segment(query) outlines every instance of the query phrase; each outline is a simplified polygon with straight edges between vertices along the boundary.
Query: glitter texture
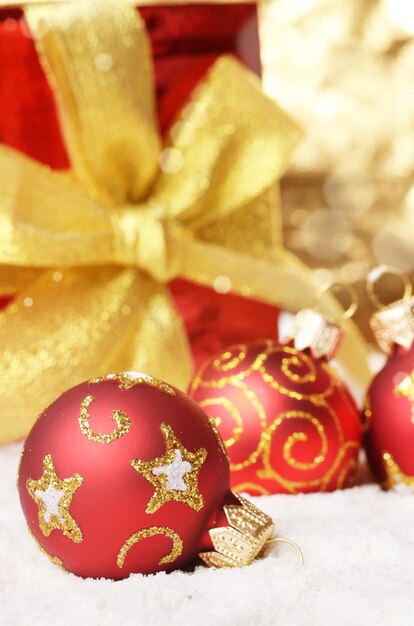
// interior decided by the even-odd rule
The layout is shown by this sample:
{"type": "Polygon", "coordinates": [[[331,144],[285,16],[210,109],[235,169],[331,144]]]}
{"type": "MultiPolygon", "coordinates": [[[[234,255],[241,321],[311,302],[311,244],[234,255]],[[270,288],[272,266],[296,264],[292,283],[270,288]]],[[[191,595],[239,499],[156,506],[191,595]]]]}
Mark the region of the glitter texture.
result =
{"type": "Polygon", "coordinates": [[[264,339],[250,345],[236,344],[203,366],[194,378],[189,393],[204,409],[214,416],[216,427],[227,436],[225,442],[229,452],[233,491],[247,487],[254,493],[263,494],[275,490],[291,493],[306,490],[325,490],[353,484],[356,466],[351,458],[355,457],[360,446],[356,436],[360,428],[357,408],[350,401],[339,378],[326,362],[314,360],[305,352],[264,339]],[[350,410],[346,421],[355,422],[355,431],[350,439],[347,429],[341,420],[345,419],[338,406],[339,400],[350,410]],[[303,460],[299,459],[307,445],[313,453],[303,460]],[[275,397],[272,406],[269,412],[269,397],[275,397]]]}
{"type": "Polygon", "coordinates": [[[89,383],[98,383],[103,381],[114,380],[119,382],[119,387],[122,389],[127,390],[139,384],[146,384],[171,395],[176,395],[174,389],[168,384],[145,373],[131,372],[121,372],[117,373],[110,373],[103,377],[92,379],[89,383]]]}
{"type": "Polygon", "coordinates": [[[161,565],[173,562],[181,555],[183,548],[183,543],[178,534],[168,527],[163,527],[153,526],[147,529],[144,529],[132,535],[123,545],[118,555],[117,562],[119,568],[123,567],[125,559],[131,547],[135,544],[143,539],[159,535],[163,535],[171,539],[173,543],[171,551],[165,556],[160,559],[159,564],[161,565]]]}
{"type": "MultiPolygon", "coordinates": [[[[220,448],[225,455],[227,459],[227,460],[231,461],[230,460],[226,446],[218,430],[216,420],[214,417],[208,416],[209,423],[212,430],[220,447],[220,448]]],[[[200,406],[202,406],[201,403],[200,406]]]]}
{"type": "Polygon", "coordinates": [[[78,488],[82,485],[83,479],[78,473],[69,478],[61,479],[57,475],[51,454],[47,454],[43,461],[43,474],[39,480],[27,479],[27,489],[29,493],[39,507],[38,516],[40,529],[45,536],[49,536],[53,530],[61,530],[63,534],[76,543],[80,543],[83,539],[81,530],[76,523],[69,512],[73,496],[78,488]]]}
{"type": "Polygon", "coordinates": [[[171,427],[163,422],[160,427],[164,438],[167,450],[163,456],[150,461],[145,461],[136,459],[131,461],[132,467],[149,481],[154,486],[155,491],[146,508],[146,513],[154,513],[166,502],[174,500],[186,504],[198,512],[204,506],[203,498],[198,488],[198,475],[208,453],[203,447],[192,453],[184,447],[175,435],[171,427]],[[177,452],[181,453],[177,468],[177,452]],[[182,479],[186,490],[182,489],[182,485],[178,478],[182,479]],[[174,471],[179,469],[178,476],[174,471]],[[178,484],[179,488],[171,488],[178,484]]]}
{"type": "Polygon", "coordinates": [[[79,418],[79,423],[82,433],[90,440],[99,443],[109,443],[124,436],[129,432],[130,426],[130,420],[126,413],[120,410],[113,410],[112,412],[111,419],[117,423],[117,428],[111,434],[104,434],[93,432],[89,424],[89,420],[90,416],[88,411],[89,407],[94,400],[93,396],[89,395],[82,401],[79,418]]]}

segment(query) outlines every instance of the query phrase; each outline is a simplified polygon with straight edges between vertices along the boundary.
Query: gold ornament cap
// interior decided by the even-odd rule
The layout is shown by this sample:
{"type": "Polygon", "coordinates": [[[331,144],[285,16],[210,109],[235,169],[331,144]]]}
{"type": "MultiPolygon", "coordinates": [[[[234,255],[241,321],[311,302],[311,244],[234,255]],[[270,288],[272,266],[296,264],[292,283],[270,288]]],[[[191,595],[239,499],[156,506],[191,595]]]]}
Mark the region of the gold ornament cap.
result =
{"type": "Polygon", "coordinates": [[[244,567],[251,564],[271,539],[274,529],[273,519],[239,494],[234,494],[240,504],[224,505],[224,510],[229,526],[210,529],[209,534],[214,547],[214,551],[199,553],[199,557],[209,566],[217,568],[225,568],[244,567]]]}
{"type": "Polygon", "coordinates": [[[414,341],[414,298],[412,295],[412,284],[409,276],[392,267],[385,265],[381,265],[373,268],[367,277],[367,290],[369,298],[378,311],[371,316],[370,325],[379,346],[386,354],[390,354],[395,344],[396,344],[408,349],[411,347],[414,341]],[[392,275],[401,281],[404,291],[402,298],[388,305],[383,305],[375,292],[375,288],[378,281],[386,274],[392,275]]]}
{"type": "Polygon", "coordinates": [[[402,299],[387,306],[373,314],[370,321],[370,325],[379,346],[386,354],[390,354],[395,343],[407,349],[411,347],[414,341],[414,297],[407,299],[402,299]]]}
{"type": "Polygon", "coordinates": [[[302,351],[309,348],[313,357],[318,358],[326,357],[328,359],[332,359],[338,349],[343,337],[343,332],[338,325],[330,321],[320,313],[311,309],[304,309],[296,315],[291,338],[297,350],[302,351]]]}

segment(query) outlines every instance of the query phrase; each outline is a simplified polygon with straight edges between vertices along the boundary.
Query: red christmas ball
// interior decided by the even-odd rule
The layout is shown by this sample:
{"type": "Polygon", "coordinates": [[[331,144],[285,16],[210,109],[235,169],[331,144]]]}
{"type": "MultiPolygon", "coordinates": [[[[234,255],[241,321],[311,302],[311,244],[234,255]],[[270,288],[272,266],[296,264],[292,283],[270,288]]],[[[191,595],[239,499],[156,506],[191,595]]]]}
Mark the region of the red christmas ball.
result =
{"type": "Polygon", "coordinates": [[[67,570],[84,577],[121,579],[133,572],[150,573],[183,567],[193,560],[201,549],[211,549],[206,533],[213,523],[223,519],[222,504],[233,497],[229,490],[229,466],[226,454],[216,428],[194,401],[177,389],[146,375],[122,373],[82,383],[66,392],[45,410],[35,424],[26,441],[19,470],[18,485],[22,507],[30,530],[42,550],[67,570]]]}
{"type": "Polygon", "coordinates": [[[292,344],[280,345],[270,340],[261,340],[248,343],[235,345],[211,358],[201,369],[193,380],[189,393],[215,420],[229,452],[231,464],[231,485],[233,490],[258,494],[327,491],[352,485],[355,476],[361,437],[361,424],[359,412],[347,388],[324,358],[315,358],[308,349],[301,351],[294,348],[292,344]]]}
{"type": "Polygon", "coordinates": [[[373,471],[385,488],[406,487],[414,489],[414,346],[408,349],[398,345],[394,345],[391,357],[383,368],[374,379],[368,391],[365,406],[365,422],[366,429],[365,444],[368,460],[373,471]]]}

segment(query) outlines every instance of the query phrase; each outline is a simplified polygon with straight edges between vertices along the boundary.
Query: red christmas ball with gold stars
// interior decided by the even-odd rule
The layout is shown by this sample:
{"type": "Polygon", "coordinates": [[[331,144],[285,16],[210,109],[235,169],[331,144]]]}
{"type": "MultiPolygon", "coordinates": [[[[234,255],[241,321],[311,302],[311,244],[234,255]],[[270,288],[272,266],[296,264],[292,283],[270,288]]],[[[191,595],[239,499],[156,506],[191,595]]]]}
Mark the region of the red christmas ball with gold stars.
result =
{"type": "MultiPolygon", "coordinates": [[[[215,421],[229,453],[231,464],[231,485],[233,490],[259,494],[329,491],[351,485],[355,476],[361,437],[361,422],[358,409],[349,391],[327,360],[339,336],[334,327],[313,311],[304,311],[302,322],[317,327],[311,342],[305,341],[302,349],[298,349],[293,341],[286,345],[281,345],[270,340],[264,340],[235,345],[211,358],[201,369],[193,380],[189,393],[215,421]]],[[[295,344],[303,344],[299,332],[295,344]]]]}
{"type": "Polygon", "coordinates": [[[22,507],[31,533],[41,548],[54,562],[83,577],[125,578],[132,572],[150,573],[184,567],[196,557],[199,551],[212,548],[208,533],[214,522],[224,519],[222,504],[236,500],[229,491],[229,464],[222,442],[213,423],[196,403],[179,390],[148,375],[127,372],[85,382],[63,393],[38,419],[26,440],[20,463],[18,485],[22,507]]]}

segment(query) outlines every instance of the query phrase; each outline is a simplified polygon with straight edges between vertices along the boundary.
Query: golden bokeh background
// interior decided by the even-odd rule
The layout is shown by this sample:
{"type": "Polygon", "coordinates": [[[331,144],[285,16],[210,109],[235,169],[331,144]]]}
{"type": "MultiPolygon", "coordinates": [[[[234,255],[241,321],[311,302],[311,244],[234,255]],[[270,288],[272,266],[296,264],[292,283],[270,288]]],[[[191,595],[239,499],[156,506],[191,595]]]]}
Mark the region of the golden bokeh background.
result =
{"type": "MultiPolygon", "coordinates": [[[[311,266],[324,280],[351,283],[357,287],[361,305],[356,317],[369,337],[367,321],[372,309],[365,292],[365,277],[373,265],[388,264],[414,275],[414,91],[412,84],[414,73],[414,3],[410,0],[278,0],[260,4],[260,23],[264,87],[303,127],[305,135],[282,186],[285,236],[285,244],[311,266]]],[[[384,300],[397,299],[401,295],[399,282],[390,280],[381,285],[384,300]]]]}

